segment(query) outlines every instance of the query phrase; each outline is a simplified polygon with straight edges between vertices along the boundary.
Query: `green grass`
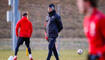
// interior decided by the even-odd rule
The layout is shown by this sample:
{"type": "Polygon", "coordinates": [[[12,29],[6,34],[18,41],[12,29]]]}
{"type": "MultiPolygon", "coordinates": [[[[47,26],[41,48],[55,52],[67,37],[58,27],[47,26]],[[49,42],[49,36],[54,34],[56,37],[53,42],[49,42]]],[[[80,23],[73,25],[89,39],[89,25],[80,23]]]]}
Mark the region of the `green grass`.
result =
{"type": "MultiPolygon", "coordinates": [[[[61,51],[60,52],[60,60],[86,60],[87,51],[84,50],[84,53],[82,55],[78,55],[76,51],[77,50],[63,50],[61,51]]],[[[47,54],[48,51],[46,50],[34,50],[32,51],[32,55],[34,59],[35,60],[46,60],[47,54]]],[[[8,60],[8,57],[14,54],[15,53],[9,50],[0,50],[0,60],[8,60]]],[[[28,55],[27,57],[24,50],[20,50],[18,54],[18,60],[29,60],[29,59],[28,55]]],[[[51,59],[52,60],[56,60],[53,55],[51,59]]]]}

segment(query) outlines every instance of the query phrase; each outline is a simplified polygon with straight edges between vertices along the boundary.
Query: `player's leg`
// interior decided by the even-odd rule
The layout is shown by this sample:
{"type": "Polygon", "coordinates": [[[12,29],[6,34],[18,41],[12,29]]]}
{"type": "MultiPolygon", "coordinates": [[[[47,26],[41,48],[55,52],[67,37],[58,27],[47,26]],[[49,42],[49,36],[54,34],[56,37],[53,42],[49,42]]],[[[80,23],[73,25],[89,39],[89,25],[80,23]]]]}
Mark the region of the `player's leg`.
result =
{"type": "Polygon", "coordinates": [[[49,40],[49,44],[48,48],[49,50],[47,58],[47,60],[51,60],[50,59],[52,55],[52,50],[56,40],[53,38],[48,38],[49,40]]]}
{"type": "Polygon", "coordinates": [[[30,38],[25,38],[25,44],[28,49],[29,54],[31,54],[30,42],[30,38]]]}
{"type": "Polygon", "coordinates": [[[22,37],[19,37],[18,42],[17,40],[17,45],[15,49],[15,55],[16,57],[20,46],[21,45],[22,45],[24,41],[22,37]]]}
{"type": "Polygon", "coordinates": [[[34,60],[32,58],[30,45],[30,38],[25,38],[25,44],[28,49],[29,55],[30,60],[34,60]]]}
{"type": "Polygon", "coordinates": [[[56,45],[54,43],[53,52],[56,59],[57,60],[59,60],[58,51],[57,53],[56,45]]]}
{"type": "Polygon", "coordinates": [[[22,45],[24,41],[22,37],[19,37],[17,43],[17,45],[15,49],[15,55],[13,60],[16,60],[17,59],[17,55],[20,45],[22,45]]]}

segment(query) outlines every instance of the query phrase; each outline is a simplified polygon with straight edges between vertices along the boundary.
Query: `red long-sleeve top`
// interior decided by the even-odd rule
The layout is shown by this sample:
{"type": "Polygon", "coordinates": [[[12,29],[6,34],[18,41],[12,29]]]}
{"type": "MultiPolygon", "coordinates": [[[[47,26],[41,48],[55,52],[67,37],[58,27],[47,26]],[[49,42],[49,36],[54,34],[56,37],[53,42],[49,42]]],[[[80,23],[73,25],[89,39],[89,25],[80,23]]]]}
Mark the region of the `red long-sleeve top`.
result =
{"type": "Polygon", "coordinates": [[[16,27],[16,36],[19,37],[29,37],[27,38],[31,37],[33,31],[32,24],[27,18],[27,17],[24,16],[22,19],[17,22],[16,27]]]}
{"type": "Polygon", "coordinates": [[[105,18],[104,14],[99,11],[95,8],[94,9],[94,10],[91,16],[89,17],[85,16],[84,21],[84,30],[85,34],[88,39],[89,45],[89,53],[92,54],[105,53],[105,18]]]}

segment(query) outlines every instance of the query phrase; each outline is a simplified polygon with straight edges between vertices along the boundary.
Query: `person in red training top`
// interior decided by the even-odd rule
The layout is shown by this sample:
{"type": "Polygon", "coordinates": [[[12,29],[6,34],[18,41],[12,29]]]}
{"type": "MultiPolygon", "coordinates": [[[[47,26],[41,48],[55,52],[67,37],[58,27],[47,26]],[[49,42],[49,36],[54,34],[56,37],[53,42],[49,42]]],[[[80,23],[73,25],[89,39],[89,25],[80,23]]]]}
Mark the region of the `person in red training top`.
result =
{"type": "Polygon", "coordinates": [[[85,15],[84,20],[84,25],[83,23],[84,27],[84,30],[85,34],[88,39],[89,47],[89,51],[88,60],[105,60],[105,15],[98,10],[97,8],[98,0],[77,0],[77,4],[79,8],[79,12],[84,14],[85,15]]]}
{"type": "Polygon", "coordinates": [[[45,38],[48,42],[47,30],[46,32],[46,26],[48,22],[49,17],[47,16],[46,15],[46,20],[44,24],[45,30],[44,35],[45,33],[45,38]]]}
{"type": "Polygon", "coordinates": [[[28,48],[29,56],[30,60],[33,60],[31,53],[30,42],[30,38],[31,36],[33,31],[32,24],[28,19],[28,13],[24,13],[22,19],[17,22],[16,27],[16,35],[18,39],[17,44],[15,51],[15,55],[13,59],[13,60],[17,60],[17,56],[18,50],[21,44],[22,45],[24,41],[27,48],[28,48]]]}

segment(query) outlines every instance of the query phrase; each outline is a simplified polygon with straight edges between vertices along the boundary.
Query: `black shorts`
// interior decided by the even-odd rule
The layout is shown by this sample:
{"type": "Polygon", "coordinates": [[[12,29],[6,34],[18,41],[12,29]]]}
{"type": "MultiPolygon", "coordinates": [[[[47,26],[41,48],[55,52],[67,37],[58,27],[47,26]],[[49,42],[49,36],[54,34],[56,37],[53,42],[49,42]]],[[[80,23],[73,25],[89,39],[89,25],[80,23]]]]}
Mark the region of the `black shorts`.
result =
{"type": "Polygon", "coordinates": [[[99,60],[100,56],[101,55],[96,55],[88,54],[88,56],[87,60],[99,60]]]}
{"type": "Polygon", "coordinates": [[[26,46],[29,47],[30,43],[30,38],[23,37],[19,37],[17,43],[17,45],[22,45],[25,41],[26,46]]]}

